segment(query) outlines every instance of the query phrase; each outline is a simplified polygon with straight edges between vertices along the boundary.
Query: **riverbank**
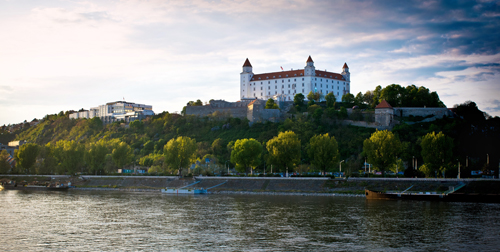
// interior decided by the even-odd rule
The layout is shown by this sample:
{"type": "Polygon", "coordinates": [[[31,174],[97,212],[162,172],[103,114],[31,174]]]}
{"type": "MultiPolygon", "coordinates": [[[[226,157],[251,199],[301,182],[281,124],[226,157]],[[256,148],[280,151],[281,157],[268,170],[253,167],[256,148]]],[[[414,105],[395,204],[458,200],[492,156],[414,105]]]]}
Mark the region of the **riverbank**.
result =
{"type": "Polygon", "coordinates": [[[188,178],[149,176],[74,176],[70,177],[32,176],[27,177],[15,176],[0,176],[2,182],[13,180],[20,184],[32,184],[49,181],[68,184],[69,182],[79,190],[106,190],[148,192],[157,192],[165,188],[183,188],[188,189],[203,188],[213,194],[253,194],[286,195],[364,195],[364,189],[379,191],[402,191],[410,187],[412,191],[442,193],[462,184],[466,185],[459,191],[465,193],[492,194],[500,194],[500,180],[460,179],[436,179],[386,178],[364,178],[332,179],[321,177],[282,178],[278,177],[200,177],[188,178]]]}

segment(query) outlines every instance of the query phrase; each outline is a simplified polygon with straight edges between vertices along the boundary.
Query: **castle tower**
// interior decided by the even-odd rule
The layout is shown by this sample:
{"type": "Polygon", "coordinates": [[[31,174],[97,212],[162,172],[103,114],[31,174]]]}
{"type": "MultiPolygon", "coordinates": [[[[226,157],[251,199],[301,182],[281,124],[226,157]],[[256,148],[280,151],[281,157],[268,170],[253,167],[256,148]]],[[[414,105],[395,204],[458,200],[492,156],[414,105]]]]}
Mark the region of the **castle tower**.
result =
{"type": "Polygon", "coordinates": [[[349,69],[346,63],[345,62],[342,68],[342,72],[341,74],[347,82],[350,82],[350,74],[349,69]]]}
{"type": "Polygon", "coordinates": [[[253,74],[252,70],[252,66],[248,59],[248,57],[244,62],[242,74],[241,72],[240,75],[240,98],[243,99],[248,98],[252,98],[254,97],[249,83],[254,74],[253,74]]]}
{"type": "Polygon", "coordinates": [[[309,56],[306,62],[306,65],[304,69],[304,76],[313,76],[315,75],[315,71],[314,62],[311,57],[312,56],[309,56]]]}

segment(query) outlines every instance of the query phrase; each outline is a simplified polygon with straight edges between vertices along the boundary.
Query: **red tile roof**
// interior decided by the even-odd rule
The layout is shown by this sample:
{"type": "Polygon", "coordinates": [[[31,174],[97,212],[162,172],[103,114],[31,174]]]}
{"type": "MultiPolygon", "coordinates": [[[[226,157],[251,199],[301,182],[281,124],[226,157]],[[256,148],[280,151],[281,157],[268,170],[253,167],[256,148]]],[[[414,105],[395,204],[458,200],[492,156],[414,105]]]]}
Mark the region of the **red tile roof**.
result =
{"type": "Polygon", "coordinates": [[[256,99],[254,100],[247,105],[248,106],[252,105],[258,100],[256,99]]]}
{"type": "Polygon", "coordinates": [[[375,108],[377,109],[384,108],[394,108],[385,100],[384,100],[378,104],[375,108]]]}
{"type": "Polygon", "coordinates": [[[249,61],[248,58],[247,58],[244,63],[243,67],[252,67],[252,66],[249,61]]]}
{"type": "Polygon", "coordinates": [[[306,62],[314,62],[311,57],[312,56],[309,56],[306,62]]]}
{"type": "Polygon", "coordinates": [[[345,62],[342,68],[348,68],[347,64],[345,62]]]}
{"type": "MultiPolygon", "coordinates": [[[[304,76],[304,69],[298,69],[300,70],[295,70],[276,72],[260,74],[256,74],[252,77],[251,81],[254,81],[276,79],[288,78],[299,77],[304,76]]],[[[345,80],[343,76],[337,73],[327,72],[328,71],[315,70],[315,76],[329,79],[340,80],[345,80]]]]}

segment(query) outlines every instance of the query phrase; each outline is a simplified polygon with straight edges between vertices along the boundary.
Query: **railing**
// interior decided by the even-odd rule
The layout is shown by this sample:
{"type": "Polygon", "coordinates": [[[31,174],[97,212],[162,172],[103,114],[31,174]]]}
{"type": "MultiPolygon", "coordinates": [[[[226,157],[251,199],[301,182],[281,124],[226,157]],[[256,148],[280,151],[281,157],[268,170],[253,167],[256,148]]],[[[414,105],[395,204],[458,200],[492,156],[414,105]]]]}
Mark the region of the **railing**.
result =
{"type": "Polygon", "coordinates": [[[207,176],[199,176],[194,178],[199,179],[209,179],[228,180],[330,180],[330,177],[227,177],[207,176]]]}
{"type": "Polygon", "coordinates": [[[354,181],[358,180],[358,181],[362,180],[369,181],[377,180],[386,181],[432,181],[436,182],[441,181],[460,182],[481,181],[499,181],[499,179],[474,178],[465,178],[461,179],[451,178],[374,178],[354,177],[349,177],[348,180],[354,181]]]}

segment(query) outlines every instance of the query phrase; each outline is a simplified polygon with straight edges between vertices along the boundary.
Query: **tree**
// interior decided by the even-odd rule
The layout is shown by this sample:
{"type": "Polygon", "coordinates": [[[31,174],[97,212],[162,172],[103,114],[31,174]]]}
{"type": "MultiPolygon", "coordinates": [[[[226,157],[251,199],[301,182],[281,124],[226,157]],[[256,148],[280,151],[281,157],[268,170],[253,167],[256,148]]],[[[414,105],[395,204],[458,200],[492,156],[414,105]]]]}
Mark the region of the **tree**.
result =
{"type": "Polygon", "coordinates": [[[71,174],[75,173],[84,163],[84,154],[85,150],[83,145],[75,141],[69,141],[61,140],[56,143],[54,150],[54,155],[58,163],[57,170],[58,174],[63,174],[67,172],[71,174]]]}
{"type": "Polygon", "coordinates": [[[386,130],[374,132],[369,139],[366,139],[363,143],[363,151],[368,158],[368,162],[372,164],[381,171],[384,171],[389,168],[396,161],[396,157],[401,151],[401,147],[402,145],[400,141],[392,132],[386,130]]]}
{"type": "Polygon", "coordinates": [[[96,143],[91,143],[88,150],[85,153],[85,160],[86,162],[89,166],[89,172],[92,174],[98,174],[96,173],[102,174],[104,173],[106,161],[106,156],[109,152],[107,147],[104,142],[104,141],[101,140],[96,143]]]}
{"type": "Polygon", "coordinates": [[[311,92],[307,95],[307,99],[310,101],[314,101],[319,102],[321,99],[323,95],[321,93],[317,92],[309,91],[311,92]]]}
{"type": "Polygon", "coordinates": [[[356,95],[355,100],[355,105],[360,106],[363,104],[364,98],[362,93],[360,92],[356,95]]]}
{"type": "Polygon", "coordinates": [[[432,176],[434,172],[439,171],[443,172],[446,170],[444,165],[450,161],[453,154],[453,139],[445,135],[441,132],[437,134],[434,132],[426,134],[422,139],[421,144],[422,149],[421,154],[430,174],[425,174],[428,176],[432,176]]]}
{"type": "Polygon", "coordinates": [[[20,145],[19,150],[18,149],[15,153],[15,157],[17,164],[18,165],[23,168],[25,172],[29,174],[31,173],[30,169],[32,168],[36,161],[40,148],[37,144],[31,143],[20,145]]]}
{"type": "Polygon", "coordinates": [[[216,158],[223,163],[229,159],[230,157],[230,152],[228,153],[226,146],[227,146],[224,142],[224,140],[220,138],[218,138],[213,141],[211,147],[213,156],[214,154],[216,158]]]}
{"type": "Polygon", "coordinates": [[[196,106],[203,106],[203,104],[201,100],[199,99],[197,99],[196,102],[195,101],[193,105],[196,106]]]}
{"type": "Polygon", "coordinates": [[[41,146],[40,151],[38,157],[39,162],[37,162],[36,167],[36,173],[39,174],[53,174],[55,171],[55,167],[58,165],[54,156],[54,147],[49,143],[48,142],[45,146],[41,146]]]}
{"type": "MultiPolygon", "coordinates": [[[[130,164],[132,161],[134,156],[132,150],[129,145],[124,142],[120,142],[113,150],[111,155],[113,160],[113,161],[118,168],[122,168],[126,165],[130,164]]],[[[99,157],[97,158],[101,158],[102,152],[105,152],[102,150],[100,150],[99,157]]]]}
{"type": "Polygon", "coordinates": [[[306,104],[304,104],[305,98],[303,94],[301,93],[297,93],[294,97],[294,105],[301,107],[302,107],[306,104]]]}
{"type": "Polygon", "coordinates": [[[272,139],[267,142],[266,147],[269,153],[268,158],[268,163],[274,165],[277,170],[285,171],[287,167],[292,170],[299,164],[301,155],[301,143],[298,137],[294,132],[290,131],[280,132],[278,136],[276,136],[272,139]]]}
{"type": "Polygon", "coordinates": [[[373,96],[374,96],[372,91],[366,91],[364,95],[363,96],[363,103],[369,105],[371,104],[373,100],[373,96]]]}
{"type": "Polygon", "coordinates": [[[355,99],[354,95],[349,93],[342,95],[342,101],[343,105],[348,107],[350,108],[354,106],[356,100],[355,99]]]}
{"type": "Polygon", "coordinates": [[[338,144],[334,136],[330,137],[327,133],[323,135],[316,135],[311,138],[307,150],[307,152],[312,164],[323,172],[324,175],[328,168],[329,169],[335,165],[338,160],[338,144]]]}
{"type": "Polygon", "coordinates": [[[266,103],[265,109],[279,109],[279,107],[272,98],[269,98],[266,103]]]}
{"type": "Polygon", "coordinates": [[[188,137],[181,136],[175,139],[171,139],[164,147],[165,161],[173,167],[179,170],[177,175],[182,176],[182,169],[187,167],[196,161],[196,156],[195,154],[197,149],[197,145],[195,140],[188,137]]]}
{"type": "Polygon", "coordinates": [[[332,91],[331,93],[329,93],[325,96],[326,102],[327,109],[328,108],[335,108],[336,98],[332,91]]]}
{"type": "Polygon", "coordinates": [[[251,138],[249,139],[240,139],[235,142],[234,147],[231,153],[231,162],[235,164],[238,171],[248,173],[248,167],[253,175],[253,169],[255,169],[260,163],[262,151],[263,149],[261,144],[256,140],[251,138]]]}
{"type": "Polygon", "coordinates": [[[6,150],[2,150],[0,153],[0,174],[7,174],[10,169],[11,169],[10,165],[7,160],[10,156],[10,155],[6,150]]]}

